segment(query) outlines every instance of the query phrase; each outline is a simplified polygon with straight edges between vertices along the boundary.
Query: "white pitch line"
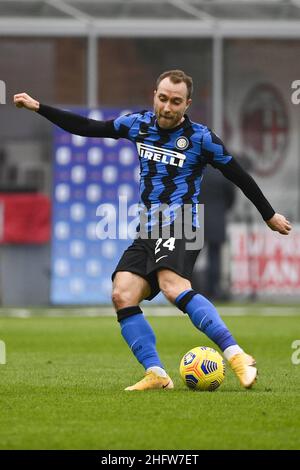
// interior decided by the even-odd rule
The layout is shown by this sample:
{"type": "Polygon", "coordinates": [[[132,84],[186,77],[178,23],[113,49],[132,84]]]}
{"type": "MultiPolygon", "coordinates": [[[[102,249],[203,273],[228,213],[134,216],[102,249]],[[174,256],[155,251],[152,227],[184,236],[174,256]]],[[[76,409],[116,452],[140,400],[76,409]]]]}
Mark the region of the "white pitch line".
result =
{"type": "MultiPolygon", "coordinates": [[[[114,308],[108,307],[64,307],[55,307],[51,308],[40,309],[36,308],[31,309],[21,308],[0,308],[0,317],[13,317],[26,319],[37,316],[54,317],[70,317],[74,316],[79,317],[106,317],[115,316],[114,308]]],[[[268,317],[287,316],[300,316],[300,306],[281,306],[267,307],[256,305],[252,306],[221,306],[217,308],[222,317],[231,316],[264,316],[268,317]]],[[[167,317],[172,316],[181,316],[182,312],[175,308],[163,306],[155,306],[151,307],[144,307],[143,310],[147,316],[167,317]]]]}

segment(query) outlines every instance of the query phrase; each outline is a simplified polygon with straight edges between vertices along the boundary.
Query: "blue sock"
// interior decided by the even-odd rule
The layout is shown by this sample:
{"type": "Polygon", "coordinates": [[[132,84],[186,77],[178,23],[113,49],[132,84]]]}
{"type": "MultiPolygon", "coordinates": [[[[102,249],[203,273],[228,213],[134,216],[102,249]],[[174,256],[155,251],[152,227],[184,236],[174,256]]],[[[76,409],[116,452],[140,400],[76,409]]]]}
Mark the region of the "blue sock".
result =
{"type": "Polygon", "coordinates": [[[175,300],[176,305],[182,310],[187,313],[192,322],[200,331],[205,333],[223,352],[227,347],[238,344],[220,317],[216,309],[210,301],[203,296],[190,289],[181,293],[175,300]]]}
{"type": "Polygon", "coordinates": [[[147,369],[150,367],[157,366],[164,369],[156,350],[156,337],[150,325],[142,313],[137,313],[121,320],[120,319],[121,333],[128,345],[139,362],[147,369]]]}

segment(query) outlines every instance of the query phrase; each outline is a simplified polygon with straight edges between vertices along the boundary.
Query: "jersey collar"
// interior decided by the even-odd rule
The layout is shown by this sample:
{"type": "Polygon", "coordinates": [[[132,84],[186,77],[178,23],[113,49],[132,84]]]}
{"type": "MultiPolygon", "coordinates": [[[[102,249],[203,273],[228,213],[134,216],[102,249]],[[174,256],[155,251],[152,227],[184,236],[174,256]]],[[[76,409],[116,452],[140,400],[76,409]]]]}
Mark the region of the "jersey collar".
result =
{"type": "Polygon", "coordinates": [[[179,130],[180,129],[185,129],[191,126],[191,122],[188,116],[189,115],[184,114],[184,121],[175,127],[174,128],[166,129],[160,127],[157,122],[157,119],[155,119],[155,125],[158,130],[160,133],[164,133],[166,134],[175,132],[179,130]]]}

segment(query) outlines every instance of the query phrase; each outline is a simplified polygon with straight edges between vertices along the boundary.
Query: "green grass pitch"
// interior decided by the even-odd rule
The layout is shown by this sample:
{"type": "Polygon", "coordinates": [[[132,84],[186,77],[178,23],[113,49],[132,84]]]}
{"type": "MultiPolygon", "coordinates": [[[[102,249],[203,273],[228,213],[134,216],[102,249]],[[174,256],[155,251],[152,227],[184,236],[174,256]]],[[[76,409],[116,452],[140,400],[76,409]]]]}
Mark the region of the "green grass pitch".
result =
{"type": "Polygon", "coordinates": [[[225,321],[244,348],[256,357],[259,369],[259,381],[253,390],[242,390],[232,372],[227,368],[224,384],[216,392],[195,392],[187,389],[181,381],[178,370],[181,356],[196,345],[214,345],[192,326],[186,316],[170,317],[148,317],[156,332],[160,355],[177,388],[171,391],[123,392],[123,388],[142,378],[143,370],[131,355],[119,332],[119,327],[114,317],[85,318],[81,317],[46,317],[14,318],[0,317],[0,339],[6,342],[7,364],[0,366],[0,449],[7,449],[195,449],[300,449],[300,443],[300,365],[293,365],[291,359],[293,351],[291,344],[296,339],[300,339],[299,316],[260,317],[253,315],[245,317],[226,316],[225,321]]]}

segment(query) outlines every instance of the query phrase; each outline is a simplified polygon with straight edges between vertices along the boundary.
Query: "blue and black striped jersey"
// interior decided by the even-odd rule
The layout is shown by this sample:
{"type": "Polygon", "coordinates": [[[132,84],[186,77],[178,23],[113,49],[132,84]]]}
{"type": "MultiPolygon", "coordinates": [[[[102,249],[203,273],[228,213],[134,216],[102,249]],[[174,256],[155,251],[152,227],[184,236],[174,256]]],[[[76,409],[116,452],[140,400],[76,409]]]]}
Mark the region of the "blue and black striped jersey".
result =
{"type": "Polygon", "coordinates": [[[195,224],[201,184],[204,169],[207,164],[227,164],[232,158],[220,140],[212,131],[202,124],[192,122],[186,115],[184,122],[175,128],[166,130],[159,127],[154,113],[149,111],[120,116],[114,122],[114,128],[119,137],[126,138],[133,142],[136,146],[140,162],[140,196],[142,205],[149,210],[153,210],[162,204],[174,207],[189,205],[194,216],[193,220],[195,224]]]}
{"type": "Polygon", "coordinates": [[[224,176],[238,186],[257,208],[264,220],[268,220],[275,214],[274,210],[254,180],[227,151],[221,140],[209,129],[204,125],[192,122],[185,115],[185,120],[178,127],[167,130],[158,127],[154,113],[147,111],[126,115],[110,121],[99,121],[91,119],[46,105],[40,103],[39,113],[63,129],[74,134],[89,137],[109,137],[117,139],[122,137],[131,140],[136,145],[140,161],[140,180],[141,202],[148,212],[156,209],[163,204],[170,206],[179,206],[190,205],[194,216],[192,225],[196,225],[197,215],[197,206],[203,172],[206,165],[210,164],[222,172],[224,176]]]}

